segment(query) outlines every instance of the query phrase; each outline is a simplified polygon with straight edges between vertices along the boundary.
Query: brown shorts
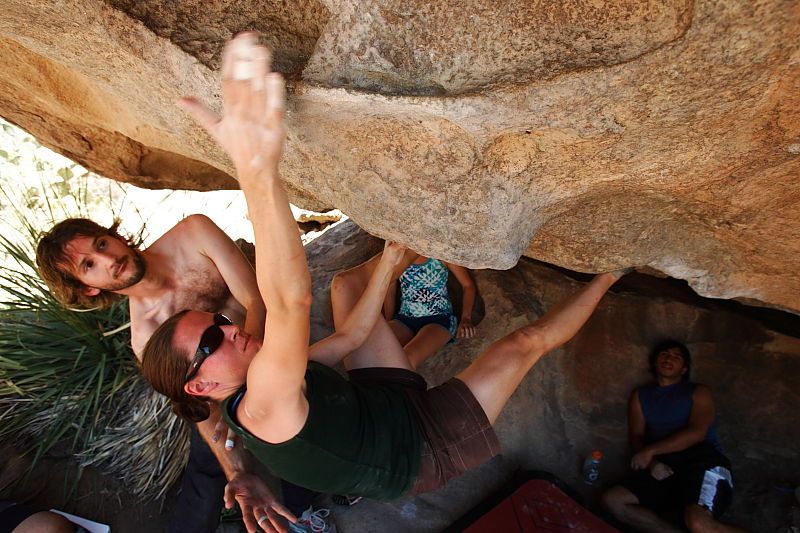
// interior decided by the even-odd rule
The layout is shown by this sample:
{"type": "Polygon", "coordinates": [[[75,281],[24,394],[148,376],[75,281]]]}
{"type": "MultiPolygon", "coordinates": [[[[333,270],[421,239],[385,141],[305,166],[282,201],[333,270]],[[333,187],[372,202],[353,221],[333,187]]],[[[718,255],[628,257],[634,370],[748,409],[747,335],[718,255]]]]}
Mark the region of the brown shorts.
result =
{"type": "Polygon", "coordinates": [[[424,378],[412,370],[394,368],[366,368],[353,370],[348,373],[352,382],[359,383],[391,384],[402,386],[419,417],[423,441],[420,469],[416,481],[407,494],[414,495],[434,490],[444,485],[450,480],[483,463],[501,452],[500,444],[482,408],[469,389],[461,380],[453,378],[441,385],[428,389],[424,378]]]}

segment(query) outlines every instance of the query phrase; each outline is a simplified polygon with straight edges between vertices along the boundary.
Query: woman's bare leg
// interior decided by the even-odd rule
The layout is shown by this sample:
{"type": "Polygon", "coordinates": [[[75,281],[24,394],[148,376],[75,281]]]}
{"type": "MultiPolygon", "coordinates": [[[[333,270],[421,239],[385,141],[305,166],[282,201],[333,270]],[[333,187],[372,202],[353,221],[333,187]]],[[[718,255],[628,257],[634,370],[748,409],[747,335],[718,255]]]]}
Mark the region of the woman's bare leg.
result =
{"type": "Polygon", "coordinates": [[[398,320],[394,319],[388,322],[389,326],[401,345],[404,346],[411,341],[414,336],[413,332],[406,326],[398,320]]]}
{"type": "Polygon", "coordinates": [[[438,324],[428,324],[419,330],[416,336],[403,346],[412,368],[416,369],[426,360],[445,346],[452,337],[449,331],[438,324]]]}
{"type": "MultiPolygon", "coordinates": [[[[347,369],[378,367],[391,367],[411,369],[407,356],[385,319],[381,317],[364,343],[343,360],[347,369]]],[[[335,327],[342,325],[364,291],[379,260],[381,253],[368,261],[354,268],[341,272],[334,277],[331,287],[331,298],[334,322],[335,327]]],[[[408,251],[399,265],[395,268],[394,277],[398,278],[408,266],[417,257],[416,253],[408,251]]]]}
{"type": "Polygon", "coordinates": [[[437,324],[429,324],[420,329],[416,335],[404,324],[398,320],[393,320],[389,322],[389,326],[403,348],[408,358],[412,369],[416,370],[422,363],[441,349],[451,338],[450,332],[442,326],[437,324]]]}
{"type": "Polygon", "coordinates": [[[509,334],[493,344],[457,377],[467,385],[483,408],[490,422],[494,422],[511,395],[528,372],[541,356],[562,345],[572,338],[589,318],[606,292],[622,274],[618,272],[600,274],[576,293],[562,301],[533,323],[509,334]]]}

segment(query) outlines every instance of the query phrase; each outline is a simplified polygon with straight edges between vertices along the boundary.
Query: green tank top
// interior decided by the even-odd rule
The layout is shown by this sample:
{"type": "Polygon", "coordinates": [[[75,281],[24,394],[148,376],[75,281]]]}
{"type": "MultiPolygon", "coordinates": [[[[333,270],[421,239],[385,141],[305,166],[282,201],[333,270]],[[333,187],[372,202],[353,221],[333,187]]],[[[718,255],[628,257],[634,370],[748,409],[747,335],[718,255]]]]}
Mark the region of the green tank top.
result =
{"type": "Polygon", "coordinates": [[[324,493],[355,495],[379,499],[391,499],[399,497],[411,488],[419,472],[422,438],[417,414],[400,386],[351,383],[331,368],[309,361],[305,377],[309,412],[304,426],[296,436],[282,443],[270,444],[256,437],[239,424],[235,414],[238,403],[245,393],[244,387],[223,402],[222,413],[227,423],[241,438],[246,448],[275,475],[292,483],[324,493]]]}

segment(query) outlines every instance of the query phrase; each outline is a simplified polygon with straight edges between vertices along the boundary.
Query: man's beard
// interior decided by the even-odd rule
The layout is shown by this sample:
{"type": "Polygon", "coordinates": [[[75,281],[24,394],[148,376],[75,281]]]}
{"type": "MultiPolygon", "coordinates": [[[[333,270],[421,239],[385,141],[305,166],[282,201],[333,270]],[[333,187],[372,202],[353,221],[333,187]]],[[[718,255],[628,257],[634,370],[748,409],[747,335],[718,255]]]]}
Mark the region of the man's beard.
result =
{"type": "Polygon", "coordinates": [[[128,261],[132,269],[132,271],[126,279],[117,280],[113,285],[106,288],[109,291],[117,291],[125,289],[137,283],[143,279],[146,271],[146,264],[141,254],[138,250],[132,249],[132,255],[128,261]]]}

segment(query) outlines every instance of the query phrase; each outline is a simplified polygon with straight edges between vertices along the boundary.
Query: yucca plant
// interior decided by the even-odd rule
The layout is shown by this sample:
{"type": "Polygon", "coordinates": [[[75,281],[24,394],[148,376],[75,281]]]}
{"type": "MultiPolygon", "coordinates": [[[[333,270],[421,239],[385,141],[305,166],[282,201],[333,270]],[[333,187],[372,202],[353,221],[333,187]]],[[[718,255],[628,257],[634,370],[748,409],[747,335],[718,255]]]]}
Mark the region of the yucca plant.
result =
{"type": "Polygon", "coordinates": [[[18,264],[16,268],[6,267],[0,275],[0,284],[8,295],[0,304],[0,441],[33,441],[34,462],[59,443],[75,454],[82,465],[99,465],[124,481],[133,491],[144,496],[161,496],[182,471],[188,442],[185,428],[171,412],[165,399],[152,391],[139,375],[129,344],[127,301],[123,300],[106,309],[83,312],[66,309],[53,299],[35,272],[29,249],[0,235],[0,248],[18,264]]]}
{"type": "MultiPolygon", "coordinates": [[[[30,451],[34,467],[37,460],[54,448],[74,454],[78,464],[99,466],[123,482],[135,493],[145,498],[162,497],[181,473],[188,451],[188,433],[185,425],[172,414],[166,400],[151,389],[139,374],[131,351],[127,300],[121,300],[109,308],[84,311],[66,309],[51,296],[35,269],[34,246],[39,234],[26,210],[32,203],[3,189],[4,196],[19,220],[17,233],[6,228],[0,236],[0,255],[4,256],[4,266],[0,275],[0,440],[30,451]]],[[[63,205],[54,206],[63,191],[46,190],[37,202],[40,211],[49,211],[50,219],[68,216],[63,205]]],[[[72,193],[76,197],[87,197],[84,185],[72,193]]]]}

